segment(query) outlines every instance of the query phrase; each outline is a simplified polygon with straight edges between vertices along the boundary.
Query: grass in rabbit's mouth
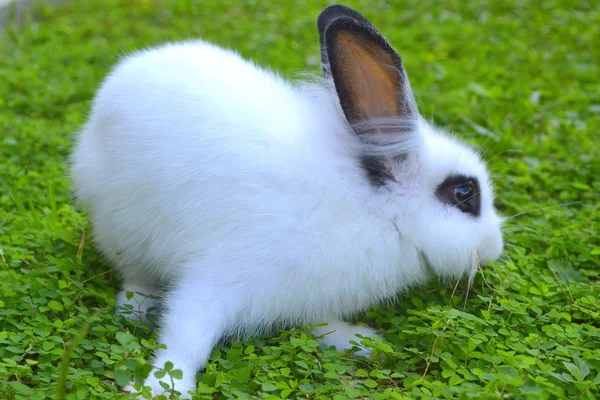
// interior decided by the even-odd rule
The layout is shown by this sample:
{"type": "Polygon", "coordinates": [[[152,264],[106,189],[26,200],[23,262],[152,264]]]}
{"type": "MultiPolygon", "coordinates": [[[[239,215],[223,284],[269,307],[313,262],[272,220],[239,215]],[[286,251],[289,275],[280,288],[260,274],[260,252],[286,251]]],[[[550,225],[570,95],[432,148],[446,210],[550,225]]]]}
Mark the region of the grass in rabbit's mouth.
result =
{"type": "MultiPolygon", "coordinates": [[[[393,304],[374,308],[359,318],[380,330],[386,341],[369,343],[379,354],[368,361],[318,348],[305,327],[281,332],[274,337],[229,343],[214,350],[206,371],[199,374],[199,398],[486,398],[548,399],[553,398],[600,399],[600,179],[600,70],[600,4],[593,1],[457,1],[347,2],[373,20],[402,56],[423,114],[481,148],[495,179],[499,209],[509,220],[505,228],[508,247],[504,257],[477,275],[471,290],[476,294],[464,302],[467,282],[461,282],[452,297],[454,286],[433,283],[404,294],[393,304]]],[[[95,250],[86,218],[74,208],[65,175],[72,134],[84,120],[99,82],[122,54],[155,43],[198,36],[239,49],[244,55],[289,74],[301,70],[320,71],[315,18],[326,2],[260,2],[210,1],[109,0],[103,1],[67,1],[61,6],[38,5],[32,15],[0,34],[0,399],[42,399],[54,397],[62,371],[67,399],[119,398],[117,385],[149,372],[143,363],[157,346],[155,333],[113,314],[114,294],[118,280],[95,250]],[[85,325],[94,316],[87,334],[77,337],[85,325]]]]}

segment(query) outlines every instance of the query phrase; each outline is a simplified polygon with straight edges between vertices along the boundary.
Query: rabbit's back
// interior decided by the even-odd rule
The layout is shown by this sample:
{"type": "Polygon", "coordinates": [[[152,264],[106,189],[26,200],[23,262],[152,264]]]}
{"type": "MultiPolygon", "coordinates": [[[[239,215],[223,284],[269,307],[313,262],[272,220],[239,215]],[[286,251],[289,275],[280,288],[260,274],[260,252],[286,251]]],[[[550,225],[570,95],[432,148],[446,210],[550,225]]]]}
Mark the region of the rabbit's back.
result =
{"type": "Polygon", "coordinates": [[[285,244],[286,257],[295,258],[291,253],[302,250],[300,226],[306,226],[305,216],[332,194],[342,174],[348,180],[348,170],[356,167],[350,157],[342,156],[344,129],[337,119],[335,107],[323,92],[310,95],[246,61],[234,53],[202,42],[195,42],[142,52],[122,62],[105,81],[95,101],[90,120],[81,133],[74,153],[72,173],[78,197],[88,206],[93,224],[95,240],[101,250],[124,274],[139,273],[139,268],[160,278],[170,278],[178,272],[171,267],[192,258],[220,251],[236,251],[243,257],[255,252],[285,244]],[[262,250],[252,246],[253,239],[260,243],[262,250]]]}

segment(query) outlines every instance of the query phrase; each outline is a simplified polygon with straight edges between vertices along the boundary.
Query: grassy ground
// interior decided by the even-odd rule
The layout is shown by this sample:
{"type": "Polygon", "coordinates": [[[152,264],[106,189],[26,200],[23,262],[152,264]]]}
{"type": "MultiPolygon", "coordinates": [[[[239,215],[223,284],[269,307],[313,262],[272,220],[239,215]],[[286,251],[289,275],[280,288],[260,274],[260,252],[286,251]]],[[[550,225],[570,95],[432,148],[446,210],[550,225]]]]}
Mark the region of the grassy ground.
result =
{"type": "MultiPolygon", "coordinates": [[[[305,328],[282,332],[278,336],[220,345],[213,353],[206,371],[198,375],[200,398],[489,398],[600,398],[600,209],[600,70],[600,7],[597,2],[516,0],[494,1],[348,1],[372,19],[403,56],[423,113],[483,148],[495,177],[500,211],[510,218],[505,231],[509,247],[504,258],[480,274],[469,296],[463,283],[456,290],[434,283],[417,291],[403,294],[395,305],[372,309],[360,319],[383,331],[386,338],[371,360],[319,350],[305,328]]],[[[11,26],[0,39],[0,399],[39,399],[65,396],[70,399],[118,398],[118,385],[144,372],[142,361],[157,347],[153,333],[113,315],[113,296],[120,282],[93,247],[86,218],[73,207],[65,162],[75,129],[83,122],[98,83],[122,53],[155,43],[197,35],[240,50],[243,54],[291,75],[302,70],[318,71],[318,51],[315,18],[325,2],[248,1],[242,9],[235,0],[200,1],[71,1],[58,8],[38,7],[29,23],[11,26]]]]}

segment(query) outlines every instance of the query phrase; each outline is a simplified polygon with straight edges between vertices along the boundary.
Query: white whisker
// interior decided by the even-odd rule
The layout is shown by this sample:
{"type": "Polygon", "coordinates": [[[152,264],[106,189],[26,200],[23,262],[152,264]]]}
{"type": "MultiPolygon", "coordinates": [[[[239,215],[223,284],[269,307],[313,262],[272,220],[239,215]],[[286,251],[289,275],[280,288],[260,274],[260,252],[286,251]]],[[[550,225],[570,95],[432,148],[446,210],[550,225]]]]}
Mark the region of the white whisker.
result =
{"type": "Polygon", "coordinates": [[[523,253],[519,251],[519,247],[513,244],[506,242],[505,243],[506,246],[511,248],[518,253],[520,257],[523,257],[524,255],[523,253]]]}
{"type": "Polygon", "coordinates": [[[465,268],[458,278],[452,293],[451,296],[450,303],[451,303],[454,296],[464,273],[466,270],[466,268],[465,268]]]}
{"type": "Polygon", "coordinates": [[[466,307],[469,295],[473,285],[474,279],[479,268],[480,268],[478,252],[477,252],[474,257],[475,258],[471,264],[468,279],[466,292],[463,307],[463,312],[466,308],[466,307]]]}
{"type": "Polygon", "coordinates": [[[491,173],[502,170],[504,171],[508,171],[512,172],[516,175],[520,175],[519,174],[516,170],[506,166],[499,166],[501,167],[494,168],[489,170],[490,174],[491,173]]]}
{"type": "Polygon", "coordinates": [[[511,128],[515,125],[530,112],[528,111],[526,111],[514,121],[501,133],[500,137],[501,137],[511,128]]]}
{"type": "Polygon", "coordinates": [[[506,222],[513,219],[514,218],[534,212],[541,211],[549,209],[557,208],[571,205],[584,203],[586,202],[580,201],[574,201],[576,202],[571,202],[550,206],[538,208],[532,210],[528,210],[511,216],[503,220],[506,222]]]}
{"type": "Polygon", "coordinates": [[[546,236],[535,230],[534,229],[523,226],[509,226],[507,227],[503,227],[503,232],[512,232],[525,231],[530,232],[536,234],[545,239],[546,239],[546,236]]]}
{"type": "Polygon", "coordinates": [[[497,153],[496,153],[486,160],[488,161],[488,162],[492,160],[496,157],[502,154],[510,153],[514,153],[523,155],[528,156],[526,155],[528,154],[521,150],[504,150],[497,153]]]}

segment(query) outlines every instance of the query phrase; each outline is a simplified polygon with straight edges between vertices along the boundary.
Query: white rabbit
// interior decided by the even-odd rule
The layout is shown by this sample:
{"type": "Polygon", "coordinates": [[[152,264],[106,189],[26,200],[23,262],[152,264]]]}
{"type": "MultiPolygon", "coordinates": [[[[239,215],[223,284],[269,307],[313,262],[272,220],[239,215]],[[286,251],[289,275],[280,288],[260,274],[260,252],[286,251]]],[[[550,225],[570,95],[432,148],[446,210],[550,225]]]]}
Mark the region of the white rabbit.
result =
{"type": "MultiPolygon", "coordinates": [[[[129,56],[114,69],[98,91],[89,120],[79,134],[72,158],[72,175],[77,195],[90,214],[96,246],[123,276],[124,286],[117,299],[119,304],[134,304],[139,298],[126,299],[125,291],[161,295],[164,312],[160,321],[160,341],[168,347],[155,355],[154,365],[161,368],[167,360],[183,371],[183,380],[175,380],[175,389],[187,397],[195,388],[194,374],[205,365],[214,345],[223,338],[260,332],[273,326],[329,322],[315,331],[323,344],[349,350],[356,334],[373,335],[374,330],[341,322],[344,316],[363,311],[409,287],[423,282],[433,273],[441,278],[457,278],[475,273],[479,261],[494,260],[502,253],[501,219],[493,209],[493,192],[484,163],[475,152],[420,118],[400,57],[365,18],[347,7],[336,5],[325,8],[318,20],[325,78],[322,83],[291,83],[241,58],[237,53],[200,41],[166,45],[129,56]]],[[[146,382],[156,394],[164,392],[153,373],[146,382]]],[[[144,310],[156,304],[146,299],[144,310]]]]}

